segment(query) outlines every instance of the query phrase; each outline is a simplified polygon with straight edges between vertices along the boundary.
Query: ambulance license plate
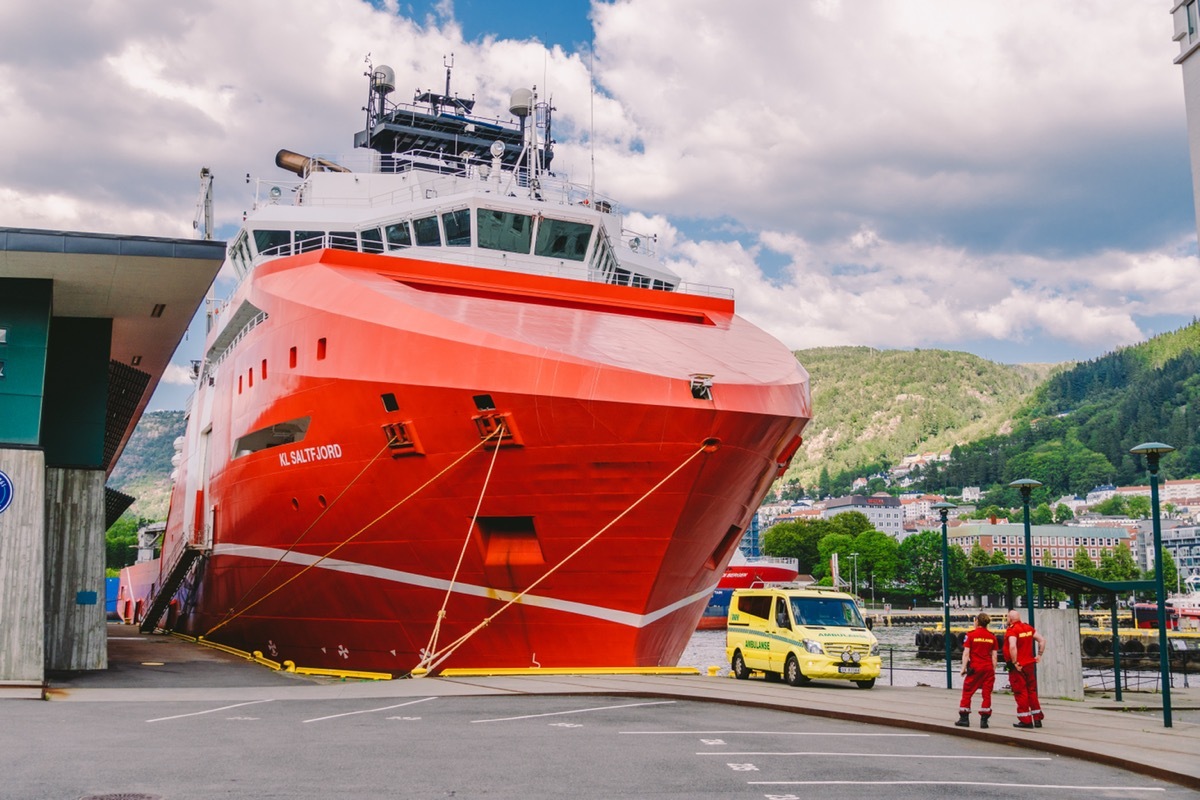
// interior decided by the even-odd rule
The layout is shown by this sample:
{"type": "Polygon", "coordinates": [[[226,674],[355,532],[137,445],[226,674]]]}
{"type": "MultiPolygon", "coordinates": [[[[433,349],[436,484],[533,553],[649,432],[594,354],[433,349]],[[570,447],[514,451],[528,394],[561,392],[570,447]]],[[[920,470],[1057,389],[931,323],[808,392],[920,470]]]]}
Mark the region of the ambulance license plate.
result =
{"type": "Polygon", "coordinates": [[[860,667],[856,665],[839,665],[838,668],[839,673],[860,673],[860,667]]]}

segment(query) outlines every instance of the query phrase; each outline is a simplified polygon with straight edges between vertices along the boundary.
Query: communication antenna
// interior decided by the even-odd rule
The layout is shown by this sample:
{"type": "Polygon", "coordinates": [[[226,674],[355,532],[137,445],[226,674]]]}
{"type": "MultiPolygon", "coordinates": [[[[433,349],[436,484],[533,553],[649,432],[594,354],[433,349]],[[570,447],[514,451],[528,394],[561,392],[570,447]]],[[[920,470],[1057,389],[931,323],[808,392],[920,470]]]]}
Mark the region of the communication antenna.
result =
{"type": "Polygon", "coordinates": [[[192,226],[197,233],[197,237],[204,240],[212,240],[213,236],[212,227],[213,208],[212,193],[212,172],[206,167],[202,167],[200,171],[200,187],[192,226]]]}
{"type": "Polygon", "coordinates": [[[594,69],[594,55],[590,46],[588,50],[589,68],[589,117],[590,173],[588,192],[589,207],[595,208],[595,149],[594,102],[595,92],[594,69]]]}

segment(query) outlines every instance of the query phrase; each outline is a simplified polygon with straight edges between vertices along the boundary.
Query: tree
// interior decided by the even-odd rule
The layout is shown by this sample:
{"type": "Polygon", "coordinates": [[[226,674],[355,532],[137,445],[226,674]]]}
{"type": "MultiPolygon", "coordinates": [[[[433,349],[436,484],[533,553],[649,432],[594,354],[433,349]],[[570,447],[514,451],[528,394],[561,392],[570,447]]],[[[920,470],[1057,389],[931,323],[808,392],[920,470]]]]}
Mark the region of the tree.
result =
{"type": "Polygon", "coordinates": [[[1074,571],[1086,577],[1099,578],[1099,570],[1097,566],[1093,561],[1085,547],[1078,547],[1074,556],[1074,571]]]}
{"type": "Polygon", "coordinates": [[[859,554],[859,564],[860,584],[863,576],[870,576],[865,584],[873,588],[881,585],[887,585],[894,581],[900,568],[899,543],[890,535],[874,529],[860,532],[854,539],[852,551],[859,554]]]}
{"type": "Polygon", "coordinates": [[[766,555],[778,557],[797,558],[800,573],[815,574],[814,570],[819,564],[818,544],[821,538],[829,532],[828,520],[797,520],[779,523],[771,527],[763,534],[762,549],[766,555]]]}
{"type": "Polygon", "coordinates": [[[1091,510],[1095,513],[1106,516],[1126,516],[1126,499],[1120,495],[1115,495],[1095,505],[1091,510]]]}
{"type": "Polygon", "coordinates": [[[1101,553],[1099,568],[1101,579],[1108,581],[1121,581],[1136,580],[1140,578],[1140,572],[1127,545],[1122,541],[1111,551],[1106,550],[1101,553]]]}
{"type": "Polygon", "coordinates": [[[1047,525],[1053,523],[1053,515],[1048,503],[1041,503],[1031,510],[1030,520],[1032,525],[1047,525]]]}
{"type": "Polygon", "coordinates": [[[1074,513],[1070,507],[1062,503],[1058,503],[1054,509],[1053,520],[1055,524],[1063,524],[1074,519],[1074,513]]]}
{"type": "Polygon", "coordinates": [[[821,498],[825,498],[829,497],[832,489],[832,483],[828,469],[823,466],[819,474],[818,485],[818,491],[821,498]]]}
{"type": "Polygon", "coordinates": [[[849,583],[849,571],[851,563],[849,557],[854,541],[854,537],[840,532],[826,534],[818,543],[818,550],[820,558],[820,564],[814,567],[813,575],[832,575],[831,564],[832,555],[837,552],[839,563],[839,576],[844,582],[849,583]]]}
{"type": "Polygon", "coordinates": [[[900,578],[912,584],[920,594],[927,598],[940,596],[941,582],[940,560],[941,556],[941,531],[927,530],[907,537],[899,544],[900,570],[900,578]]]}
{"type": "Polygon", "coordinates": [[[953,544],[948,547],[949,563],[948,573],[949,585],[949,595],[954,596],[961,596],[969,593],[970,589],[968,577],[968,556],[959,544],[953,544]]]}
{"type": "Polygon", "coordinates": [[[147,522],[129,514],[124,514],[106,531],[106,568],[116,570],[132,564],[136,555],[137,530],[147,522]]]}
{"type": "Polygon", "coordinates": [[[1128,498],[1126,505],[1126,511],[1128,516],[1139,519],[1149,519],[1151,512],[1151,504],[1149,496],[1139,495],[1135,495],[1128,498]]]}
{"type": "MultiPolygon", "coordinates": [[[[973,572],[968,572],[968,588],[974,596],[976,605],[983,605],[982,595],[997,596],[1001,590],[1001,579],[993,574],[973,572]]],[[[973,568],[990,566],[992,562],[992,557],[976,540],[968,556],[968,567],[973,568]]]]}
{"type": "Polygon", "coordinates": [[[833,532],[845,534],[854,537],[865,531],[875,529],[865,513],[854,511],[835,514],[829,521],[830,527],[833,532]]]}
{"type": "MultiPolygon", "coordinates": [[[[1179,574],[1177,564],[1171,553],[1165,547],[1160,550],[1160,562],[1162,566],[1164,590],[1168,592],[1172,591],[1176,588],[1179,581],[1179,574]]],[[[1147,579],[1154,579],[1155,575],[1154,570],[1147,570],[1144,576],[1147,579]]]]}

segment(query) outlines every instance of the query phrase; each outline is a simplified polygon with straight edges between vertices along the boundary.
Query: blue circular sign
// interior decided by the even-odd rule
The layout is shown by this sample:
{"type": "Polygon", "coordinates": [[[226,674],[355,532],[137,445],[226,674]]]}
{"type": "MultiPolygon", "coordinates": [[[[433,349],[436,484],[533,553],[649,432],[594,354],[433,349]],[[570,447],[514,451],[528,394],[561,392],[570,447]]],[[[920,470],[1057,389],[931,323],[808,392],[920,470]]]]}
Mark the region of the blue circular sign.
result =
{"type": "Polygon", "coordinates": [[[11,479],[2,471],[0,471],[0,513],[3,513],[9,506],[13,498],[14,491],[11,479]]]}

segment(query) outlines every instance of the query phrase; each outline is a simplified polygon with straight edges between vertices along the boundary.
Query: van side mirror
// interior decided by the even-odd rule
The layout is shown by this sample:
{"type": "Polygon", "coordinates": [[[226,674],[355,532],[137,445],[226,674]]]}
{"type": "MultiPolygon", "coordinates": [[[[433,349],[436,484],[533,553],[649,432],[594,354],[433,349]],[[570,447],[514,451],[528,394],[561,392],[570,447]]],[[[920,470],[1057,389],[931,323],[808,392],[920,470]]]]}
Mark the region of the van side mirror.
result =
{"type": "Polygon", "coordinates": [[[869,616],[865,619],[867,630],[873,630],[874,618],[869,616]]]}

